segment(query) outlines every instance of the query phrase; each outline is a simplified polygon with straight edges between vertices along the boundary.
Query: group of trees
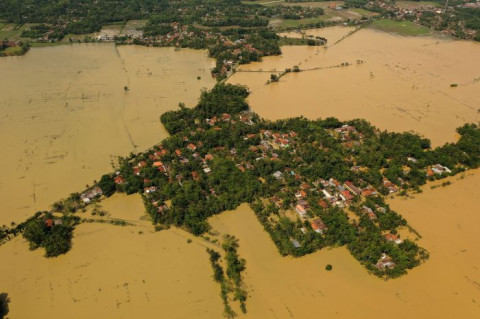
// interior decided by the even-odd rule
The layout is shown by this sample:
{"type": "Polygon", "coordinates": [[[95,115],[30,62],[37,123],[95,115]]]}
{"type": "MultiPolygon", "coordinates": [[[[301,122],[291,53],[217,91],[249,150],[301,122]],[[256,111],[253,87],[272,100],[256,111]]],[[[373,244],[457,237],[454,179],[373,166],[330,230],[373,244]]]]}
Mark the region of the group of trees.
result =
{"type": "Polygon", "coordinates": [[[8,314],[9,310],[8,303],[9,305],[10,299],[7,293],[0,293],[0,319],[2,319],[8,314]]]}
{"type": "Polygon", "coordinates": [[[2,56],[15,55],[22,55],[26,53],[30,48],[30,44],[29,42],[17,41],[13,41],[13,42],[6,40],[1,40],[0,43],[0,57],[2,56]]]}
{"type": "Polygon", "coordinates": [[[54,257],[65,253],[70,249],[73,230],[78,223],[80,218],[76,216],[64,216],[60,218],[56,218],[49,212],[40,212],[36,214],[36,218],[32,218],[25,224],[25,228],[23,234],[24,238],[28,240],[30,244],[30,249],[34,250],[40,247],[45,248],[47,258],[48,257],[54,257]]]}
{"type": "Polygon", "coordinates": [[[237,251],[238,247],[238,239],[228,234],[223,236],[223,240],[222,247],[225,254],[224,258],[226,265],[226,270],[225,272],[220,264],[221,254],[212,249],[207,248],[207,251],[212,268],[214,272],[214,280],[221,285],[221,294],[224,305],[224,316],[227,318],[234,318],[236,314],[231,307],[229,303],[229,293],[233,294],[233,300],[238,301],[242,312],[247,313],[246,307],[247,293],[245,289],[242,277],[242,273],[246,268],[246,261],[242,258],[240,258],[237,251]]]}
{"type": "Polygon", "coordinates": [[[452,4],[447,11],[439,15],[431,11],[424,12],[420,18],[420,23],[429,27],[433,27],[438,30],[442,30],[449,29],[454,31],[455,35],[460,38],[471,38],[465,32],[465,28],[472,30],[476,32],[474,40],[480,41],[480,8],[471,8],[457,7],[452,4]]]}
{"type": "Polygon", "coordinates": [[[28,22],[40,24],[24,32],[24,36],[38,38],[48,33],[51,39],[61,39],[67,34],[86,34],[99,31],[102,25],[115,22],[123,22],[136,19],[149,19],[147,34],[157,31],[163,33],[169,28],[164,24],[177,23],[188,25],[199,24],[210,27],[236,26],[241,27],[266,27],[270,18],[274,16],[281,16],[294,19],[322,15],[324,11],[320,8],[277,6],[245,5],[239,0],[202,0],[198,1],[178,0],[173,1],[161,0],[157,1],[149,0],[130,0],[115,2],[104,0],[96,1],[95,6],[91,6],[90,0],[70,0],[66,2],[51,2],[39,0],[27,0],[21,1],[7,0],[0,2],[0,17],[14,23],[21,24],[28,22]]]}

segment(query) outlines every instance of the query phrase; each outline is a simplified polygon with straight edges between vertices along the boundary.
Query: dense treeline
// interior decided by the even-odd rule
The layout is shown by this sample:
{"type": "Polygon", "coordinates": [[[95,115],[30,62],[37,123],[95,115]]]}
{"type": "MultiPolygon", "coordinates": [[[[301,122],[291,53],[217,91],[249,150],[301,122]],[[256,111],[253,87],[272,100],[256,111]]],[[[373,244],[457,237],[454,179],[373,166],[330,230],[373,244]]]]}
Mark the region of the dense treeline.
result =
{"type": "Polygon", "coordinates": [[[243,313],[247,312],[246,307],[247,293],[244,288],[244,284],[242,278],[242,272],[246,269],[245,265],[246,261],[242,258],[240,258],[237,251],[238,247],[238,240],[233,236],[227,234],[223,236],[223,240],[222,247],[225,253],[224,259],[226,264],[226,270],[225,272],[220,264],[221,254],[212,249],[207,248],[207,253],[209,254],[209,258],[214,274],[214,280],[221,285],[221,295],[224,305],[224,316],[227,318],[232,318],[236,317],[236,314],[229,304],[229,294],[233,294],[233,300],[239,302],[240,308],[243,313]]]}
{"type": "MultiPolygon", "coordinates": [[[[111,1],[101,0],[103,1],[79,0],[57,1],[33,0],[5,0],[0,3],[0,14],[2,18],[6,18],[10,22],[21,24],[26,22],[37,23],[54,23],[59,20],[67,22],[73,20],[86,21],[88,25],[96,26],[111,22],[145,18],[148,13],[161,11],[168,6],[168,0],[137,0],[111,1]]],[[[96,28],[87,27],[93,30],[96,28]]]]}
{"type": "Polygon", "coordinates": [[[26,31],[23,36],[38,37],[52,30],[55,34],[50,37],[60,39],[67,34],[87,34],[100,30],[101,26],[109,23],[140,19],[149,19],[146,32],[152,34],[156,32],[164,33],[168,27],[161,24],[178,23],[188,25],[196,23],[210,27],[236,26],[241,27],[267,27],[269,18],[280,15],[289,18],[311,17],[323,14],[323,10],[319,8],[310,8],[275,6],[247,5],[242,4],[240,0],[203,0],[199,1],[177,0],[172,1],[162,0],[127,0],[118,2],[105,0],[95,1],[85,0],[52,1],[36,0],[5,0],[0,3],[0,17],[14,23],[20,24],[27,23],[39,23],[43,25],[32,27],[32,31],[26,31]]]}

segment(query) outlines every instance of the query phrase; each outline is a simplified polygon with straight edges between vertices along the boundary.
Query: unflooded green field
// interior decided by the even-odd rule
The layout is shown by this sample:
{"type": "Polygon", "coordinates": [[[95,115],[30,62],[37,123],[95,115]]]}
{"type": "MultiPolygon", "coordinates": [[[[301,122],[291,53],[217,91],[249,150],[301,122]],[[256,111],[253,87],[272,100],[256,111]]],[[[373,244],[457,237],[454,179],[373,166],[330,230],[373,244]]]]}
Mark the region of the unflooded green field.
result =
{"type": "Polygon", "coordinates": [[[430,34],[433,32],[429,28],[407,21],[397,21],[386,19],[378,20],[372,22],[369,27],[375,29],[382,31],[395,33],[400,35],[407,36],[417,36],[430,34]]]}

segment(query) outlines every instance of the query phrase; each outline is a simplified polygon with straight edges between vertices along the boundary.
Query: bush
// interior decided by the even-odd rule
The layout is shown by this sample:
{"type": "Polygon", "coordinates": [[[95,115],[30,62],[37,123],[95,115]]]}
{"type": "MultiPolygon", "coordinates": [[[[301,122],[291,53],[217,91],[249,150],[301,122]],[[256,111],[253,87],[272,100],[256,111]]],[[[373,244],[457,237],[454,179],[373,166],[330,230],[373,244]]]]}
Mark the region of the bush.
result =
{"type": "Polygon", "coordinates": [[[327,264],[325,268],[327,271],[331,271],[333,268],[333,266],[331,264],[327,264]]]}

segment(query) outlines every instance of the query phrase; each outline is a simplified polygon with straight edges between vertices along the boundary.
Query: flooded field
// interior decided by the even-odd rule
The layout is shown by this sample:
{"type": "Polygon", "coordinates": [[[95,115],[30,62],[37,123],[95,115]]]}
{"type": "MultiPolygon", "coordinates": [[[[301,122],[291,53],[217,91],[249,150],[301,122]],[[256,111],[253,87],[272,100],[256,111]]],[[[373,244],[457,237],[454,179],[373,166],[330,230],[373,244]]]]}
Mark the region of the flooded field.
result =
{"type": "Polygon", "coordinates": [[[333,26],[334,27],[321,28],[302,30],[302,32],[294,31],[280,33],[278,34],[280,37],[299,38],[303,38],[301,37],[307,38],[311,36],[316,37],[322,37],[328,39],[327,46],[332,45],[346,36],[356,29],[355,27],[333,26]]]}
{"type": "MultiPolygon", "coordinates": [[[[0,146],[2,150],[0,182],[0,224],[21,220],[58,199],[82,188],[109,170],[117,156],[146,149],[167,136],[158,119],[161,113],[177,107],[179,101],[193,107],[202,88],[214,86],[209,70],[215,64],[203,51],[164,49],[104,44],[80,44],[32,49],[26,56],[0,59],[0,146]]],[[[325,250],[298,259],[282,257],[248,205],[213,217],[209,221],[215,230],[234,235],[239,239],[239,255],[246,260],[245,281],[249,295],[246,318],[371,318],[379,315],[394,318],[476,318],[480,312],[480,258],[476,228],[480,221],[477,202],[480,186],[479,170],[449,179],[453,184],[447,187],[425,187],[423,193],[409,199],[395,198],[388,201],[423,237],[419,244],[430,252],[430,259],[400,279],[385,281],[371,275],[343,248],[325,250]],[[334,265],[331,272],[325,270],[326,264],[334,265]]],[[[413,130],[431,138],[435,145],[455,140],[455,127],[480,119],[480,44],[429,37],[400,37],[372,30],[361,30],[342,40],[353,29],[336,27],[306,33],[329,38],[329,47],[283,47],[283,56],[266,58],[263,62],[240,66],[240,70],[269,72],[238,72],[228,81],[248,85],[252,92],[249,98],[252,108],[262,116],[273,119],[302,115],[312,118],[334,116],[344,119],[364,117],[382,129],[398,131],[413,130]],[[271,74],[293,66],[316,70],[287,74],[277,83],[265,85],[271,74]],[[351,66],[328,68],[346,62],[351,66]]],[[[103,219],[120,218],[129,222],[129,227],[95,223],[80,224],[74,232],[73,249],[65,255],[51,259],[44,258],[42,250],[30,252],[25,239],[18,237],[0,248],[0,293],[7,292],[11,298],[9,318],[64,318],[67,312],[71,318],[147,318],[155,314],[167,318],[223,318],[219,284],[214,283],[206,249],[214,245],[176,229],[155,232],[146,217],[140,196],[115,195],[101,203],[100,209],[107,213],[103,219]]],[[[101,218],[88,212],[80,217],[101,218]]]]}
{"type": "MultiPolygon", "coordinates": [[[[329,41],[328,48],[318,47],[283,47],[283,57],[267,57],[263,62],[242,66],[239,70],[265,72],[238,72],[230,78],[229,82],[245,84],[253,90],[249,98],[252,108],[263,117],[277,119],[302,115],[311,118],[334,116],[344,120],[356,118],[365,118],[382,129],[393,131],[415,131],[431,139],[434,146],[455,140],[455,128],[466,122],[480,121],[480,44],[437,37],[404,37],[368,29],[363,29],[335,44],[329,41]],[[277,83],[265,84],[273,70],[280,71],[297,64],[302,70],[315,70],[288,74],[277,83]],[[350,66],[338,67],[346,62],[350,66]]],[[[326,28],[324,37],[338,39],[341,34],[337,29],[326,28]]],[[[322,36],[321,30],[316,35],[322,36]]]]}
{"type": "MultiPolygon", "coordinates": [[[[29,252],[27,243],[20,237],[0,248],[0,258],[5,261],[0,264],[0,272],[1,292],[7,292],[11,300],[9,318],[43,318],[62,319],[67,312],[69,318],[148,318],[155,314],[165,318],[221,318],[223,306],[219,296],[220,288],[212,279],[212,271],[205,248],[203,240],[193,238],[193,243],[187,243],[187,238],[193,237],[183,231],[172,229],[167,231],[153,232],[153,227],[148,221],[135,226],[116,226],[96,223],[80,225],[75,231],[74,247],[68,254],[52,259],[45,259],[41,251],[29,252]]],[[[127,197],[115,196],[104,202],[104,208],[114,216],[123,216],[135,220],[144,212],[141,198],[137,195],[127,197]]]]}
{"type": "Polygon", "coordinates": [[[140,151],[159,142],[166,134],[159,120],[160,113],[176,108],[179,102],[185,102],[187,106],[194,106],[202,88],[211,88],[215,81],[211,78],[209,69],[214,66],[214,61],[208,58],[205,51],[185,50],[176,50],[172,48],[151,48],[135,46],[121,46],[116,49],[113,44],[78,44],[65,46],[34,48],[26,56],[2,58],[0,63],[0,146],[2,153],[0,164],[4,168],[0,174],[0,225],[24,219],[36,210],[45,209],[55,201],[83,188],[104,173],[112,170],[111,163],[119,156],[124,156],[131,152],[140,151]]]}
{"type": "Polygon", "coordinates": [[[212,218],[210,222],[216,230],[235,235],[240,241],[239,255],[246,259],[247,268],[245,278],[249,293],[247,318],[317,318],[321,317],[332,318],[370,318],[387,314],[389,318],[475,318],[480,312],[480,268],[480,253],[477,248],[476,227],[480,221],[477,200],[480,183],[480,172],[468,173],[464,180],[457,177],[451,179],[453,185],[432,189],[428,188],[414,199],[395,199],[390,201],[391,205],[406,217],[409,222],[423,237],[419,243],[430,251],[430,260],[399,279],[385,281],[371,275],[353,258],[345,248],[339,248],[321,251],[298,259],[280,256],[272,241],[257,220],[252,210],[246,204],[236,210],[212,218]],[[329,272],[324,269],[327,264],[333,264],[333,270],[329,272]]]}
{"type": "MultiPolygon", "coordinates": [[[[246,318],[318,318],[318,309],[327,318],[365,318],[388,313],[390,318],[474,318],[480,310],[479,281],[480,253],[476,246],[476,226],[480,221],[476,202],[480,185],[480,172],[476,171],[449,179],[453,185],[432,189],[426,186],[424,193],[409,199],[396,198],[389,201],[393,208],[401,212],[423,237],[419,243],[430,251],[430,260],[399,279],[385,281],[371,275],[343,248],[327,249],[301,258],[281,257],[273,243],[247,205],[211,218],[209,222],[218,232],[233,234],[240,240],[239,255],[246,260],[247,269],[244,278],[249,295],[246,318]],[[333,264],[333,270],[329,272],[324,269],[327,264],[333,264]]],[[[177,229],[154,232],[150,223],[142,218],[144,209],[139,195],[116,195],[101,203],[108,217],[123,218],[132,222],[135,226],[116,226],[94,223],[81,225],[75,230],[73,251],[53,259],[44,259],[42,251],[29,252],[27,243],[20,237],[0,248],[0,259],[9,261],[0,264],[0,283],[11,299],[9,317],[14,318],[30,318],[33,312],[39,317],[62,318],[67,311],[72,318],[98,317],[113,318],[147,317],[154,312],[169,318],[222,318],[222,306],[218,286],[214,281],[205,248],[214,246],[177,229]],[[188,238],[193,239],[192,243],[187,243],[188,238]]]]}

